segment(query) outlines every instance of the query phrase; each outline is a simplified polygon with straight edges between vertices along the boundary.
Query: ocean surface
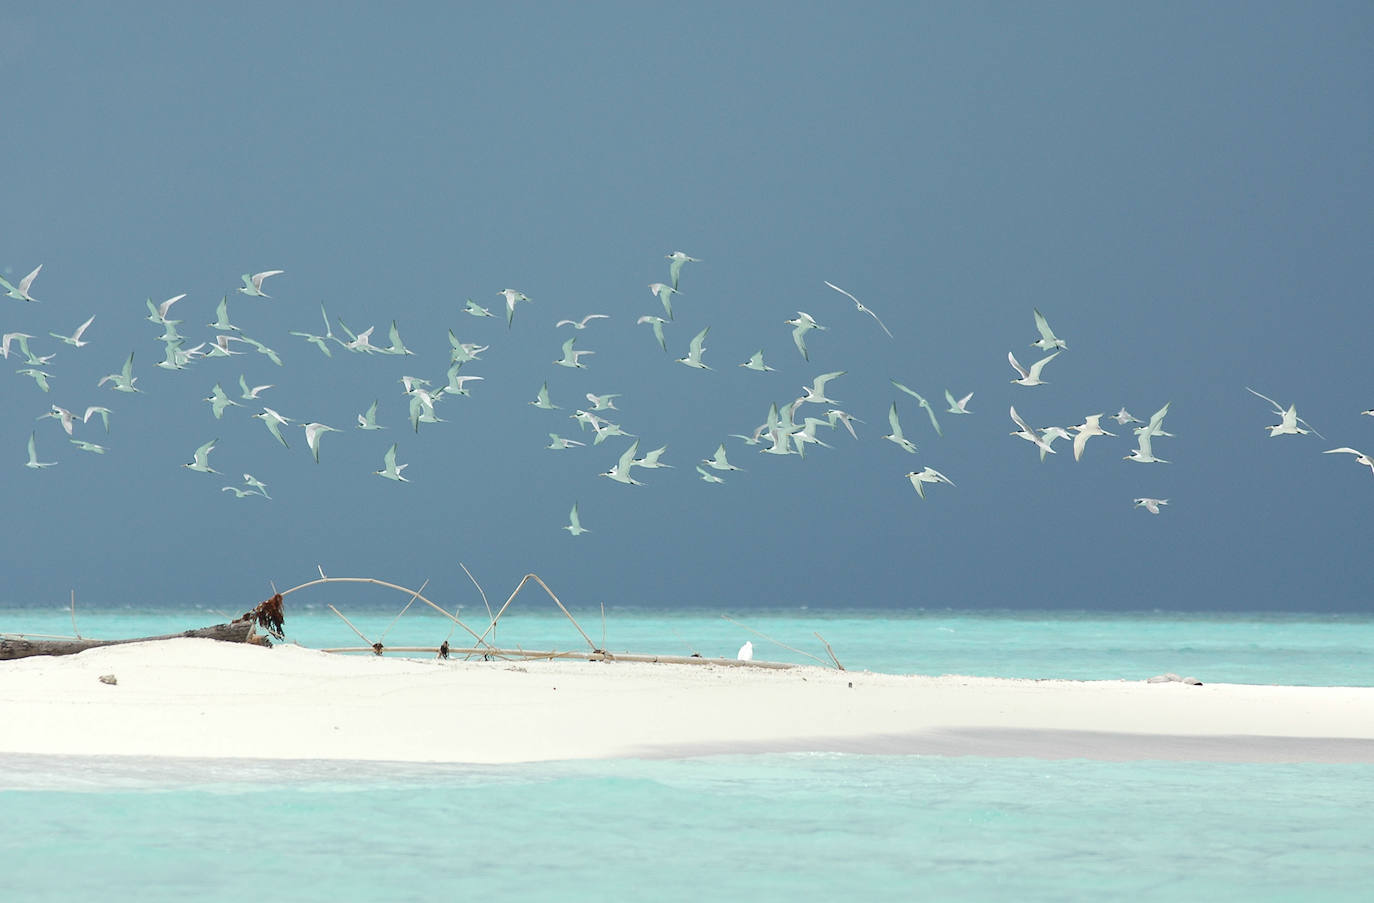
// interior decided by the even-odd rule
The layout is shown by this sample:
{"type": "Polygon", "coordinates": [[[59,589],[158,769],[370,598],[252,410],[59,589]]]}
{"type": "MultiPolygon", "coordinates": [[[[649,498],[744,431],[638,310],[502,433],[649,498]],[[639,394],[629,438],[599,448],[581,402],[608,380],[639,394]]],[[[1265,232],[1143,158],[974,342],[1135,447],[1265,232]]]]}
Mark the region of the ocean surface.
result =
{"type": "MultiPolygon", "coordinates": [[[[623,760],[492,766],[0,756],[0,851],[7,900],[415,900],[468,894],[537,900],[748,898],[752,901],[863,899],[982,900],[1366,900],[1374,854],[1374,767],[826,754],[770,754],[671,760],[623,760]]],[[[1137,680],[1168,671],[1212,682],[1374,686],[1374,616],[1316,615],[749,611],[671,613],[610,609],[571,612],[593,643],[613,651],[726,656],[751,639],[758,658],[808,662],[828,658],[820,634],[846,669],[907,673],[1137,680]]],[[[428,609],[335,602],[354,627],[323,606],[293,605],[287,598],[287,638],[312,647],[460,645],[465,631],[428,609]]],[[[83,636],[126,637],[178,631],[219,621],[223,613],[206,610],[85,610],[77,606],[77,627],[83,636]]],[[[496,630],[500,646],[547,651],[587,648],[587,642],[564,614],[511,610],[496,630]]],[[[71,613],[64,606],[0,606],[0,632],[72,635],[71,613]]],[[[480,633],[487,618],[465,609],[462,620],[480,633]]]]}

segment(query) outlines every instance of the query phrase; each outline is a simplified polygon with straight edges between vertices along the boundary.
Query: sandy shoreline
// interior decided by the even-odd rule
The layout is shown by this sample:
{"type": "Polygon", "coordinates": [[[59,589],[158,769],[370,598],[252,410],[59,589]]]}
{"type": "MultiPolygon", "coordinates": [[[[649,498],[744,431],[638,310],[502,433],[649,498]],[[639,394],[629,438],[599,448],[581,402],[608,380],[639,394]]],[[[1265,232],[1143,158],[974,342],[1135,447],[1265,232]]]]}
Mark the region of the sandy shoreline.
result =
{"type": "Polygon", "coordinates": [[[1303,687],[1098,681],[1016,680],[951,676],[904,676],[808,668],[774,670],[615,662],[455,662],[333,655],[291,646],[264,648],[205,640],[181,639],[94,649],[75,656],[32,658],[0,663],[0,753],[489,763],[786,751],[1258,762],[1374,762],[1374,687],[1303,687]],[[117,685],[100,683],[103,674],[115,674],[117,685]]]}

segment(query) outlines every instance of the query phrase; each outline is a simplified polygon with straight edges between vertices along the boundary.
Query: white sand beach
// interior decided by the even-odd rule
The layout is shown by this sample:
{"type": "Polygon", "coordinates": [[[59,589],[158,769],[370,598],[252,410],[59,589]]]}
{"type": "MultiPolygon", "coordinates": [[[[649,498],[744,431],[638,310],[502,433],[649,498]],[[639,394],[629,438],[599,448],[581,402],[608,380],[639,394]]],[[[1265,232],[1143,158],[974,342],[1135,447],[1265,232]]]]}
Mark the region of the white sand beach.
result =
{"type": "Polygon", "coordinates": [[[196,639],[176,639],[97,648],[77,655],[0,661],[0,753],[503,763],[609,757],[664,757],[749,752],[798,751],[1278,762],[1374,762],[1374,688],[999,679],[955,676],[905,676],[799,667],[785,670],[657,663],[559,661],[446,661],[335,655],[288,645],[269,648],[196,639]]]}

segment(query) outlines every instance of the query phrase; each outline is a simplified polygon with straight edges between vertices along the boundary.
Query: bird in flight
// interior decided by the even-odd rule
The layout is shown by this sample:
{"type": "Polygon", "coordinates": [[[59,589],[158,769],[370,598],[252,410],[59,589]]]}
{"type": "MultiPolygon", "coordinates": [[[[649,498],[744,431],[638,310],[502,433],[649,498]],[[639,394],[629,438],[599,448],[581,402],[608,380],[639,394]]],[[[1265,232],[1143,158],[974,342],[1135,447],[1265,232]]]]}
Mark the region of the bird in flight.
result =
{"type": "Polygon", "coordinates": [[[689,256],[683,252],[676,251],[664,256],[670,261],[670,277],[673,289],[677,289],[679,282],[680,273],[683,265],[688,262],[700,262],[700,260],[689,256]]]}
{"type": "Polygon", "coordinates": [[[14,299],[29,302],[37,302],[30,294],[30,287],[42,268],[41,264],[18,282],[18,286],[13,285],[2,277],[0,277],[0,284],[6,291],[7,296],[14,299]]]}
{"type": "Polygon", "coordinates": [[[1020,374],[1020,378],[1011,380],[1012,383],[1027,387],[1048,384],[1039,378],[1045,365],[1063,351],[1057,351],[1034,362],[1028,371],[1022,367],[1015,357],[1013,353],[1008,351],[1008,360],[1015,370],[1020,374]]]}
{"type": "Polygon", "coordinates": [[[1053,349],[1059,349],[1068,350],[1065,342],[1054,335],[1042,313],[1035,309],[1034,314],[1035,325],[1042,338],[1030,344],[1045,351],[1053,349]]]}
{"type": "Polygon", "coordinates": [[[1135,507],[1144,508],[1151,514],[1158,515],[1160,507],[1168,504],[1168,499],[1144,498],[1137,498],[1133,500],[1135,507]]]}
{"type": "Polygon", "coordinates": [[[250,275],[246,273],[242,275],[243,286],[239,287],[238,291],[249,296],[268,298],[272,297],[262,292],[262,284],[267,278],[284,273],[284,270],[269,270],[250,275]]]}
{"type": "Polygon", "coordinates": [[[827,281],[823,280],[824,284],[839,292],[852,300],[856,305],[858,311],[869,314],[890,338],[893,338],[892,333],[875,313],[864,305],[853,295],[847,291],[827,281]]]}

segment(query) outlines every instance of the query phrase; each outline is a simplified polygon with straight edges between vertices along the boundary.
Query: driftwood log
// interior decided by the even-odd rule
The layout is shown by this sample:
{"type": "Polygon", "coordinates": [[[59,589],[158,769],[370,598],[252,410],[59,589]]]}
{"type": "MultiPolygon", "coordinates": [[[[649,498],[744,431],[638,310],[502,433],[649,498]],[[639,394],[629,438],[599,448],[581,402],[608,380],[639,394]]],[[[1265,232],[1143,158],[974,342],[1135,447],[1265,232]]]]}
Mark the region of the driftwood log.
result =
{"type": "Polygon", "coordinates": [[[71,655],[96,647],[187,637],[206,638],[229,642],[271,645],[269,638],[256,632],[256,628],[262,627],[275,637],[281,638],[284,619],[281,595],[277,593],[234,621],[172,634],[115,640],[11,636],[0,636],[0,661],[40,655],[71,655]]]}

